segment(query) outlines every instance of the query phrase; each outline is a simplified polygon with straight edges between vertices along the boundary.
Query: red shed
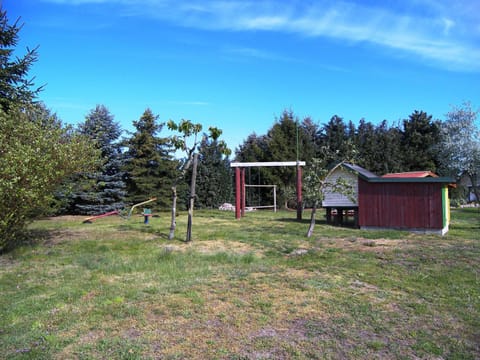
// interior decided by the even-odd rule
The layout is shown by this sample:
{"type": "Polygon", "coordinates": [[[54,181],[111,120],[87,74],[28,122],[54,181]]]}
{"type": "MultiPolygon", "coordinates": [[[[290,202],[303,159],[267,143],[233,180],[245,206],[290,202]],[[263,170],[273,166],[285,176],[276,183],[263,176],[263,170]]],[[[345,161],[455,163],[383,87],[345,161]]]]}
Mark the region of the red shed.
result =
{"type": "Polygon", "coordinates": [[[453,178],[442,178],[430,172],[414,172],[408,173],[387,174],[381,177],[366,177],[359,174],[358,192],[359,226],[363,229],[380,229],[391,228],[432,233],[445,234],[448,230],[450,218],[450,207],[448,195],[448,185],[454,183],[453,178]]]}

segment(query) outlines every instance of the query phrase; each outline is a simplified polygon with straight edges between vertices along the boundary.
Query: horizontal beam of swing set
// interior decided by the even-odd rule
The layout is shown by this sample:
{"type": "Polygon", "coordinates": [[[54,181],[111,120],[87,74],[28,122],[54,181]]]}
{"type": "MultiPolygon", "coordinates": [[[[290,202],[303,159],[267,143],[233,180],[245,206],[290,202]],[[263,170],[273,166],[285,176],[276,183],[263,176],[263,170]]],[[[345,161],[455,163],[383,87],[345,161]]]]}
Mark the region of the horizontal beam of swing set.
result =
{"type": "Polygon", "coordinates": [[[249,167],[271,167],[292,166],[305,166],[307,162],[303,161],[289,161],[287,162],[233,162],[229,165],[233,168],[234,167],[242,167],[240,168],[249,167]]]}

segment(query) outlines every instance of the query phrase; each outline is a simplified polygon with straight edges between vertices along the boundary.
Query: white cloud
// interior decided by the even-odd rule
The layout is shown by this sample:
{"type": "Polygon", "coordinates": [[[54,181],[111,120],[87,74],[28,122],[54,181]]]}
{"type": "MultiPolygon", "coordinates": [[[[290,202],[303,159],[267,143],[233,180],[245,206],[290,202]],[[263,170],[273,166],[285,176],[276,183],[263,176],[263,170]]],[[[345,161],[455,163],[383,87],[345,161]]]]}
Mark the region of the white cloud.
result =
{"type": "Polygon", "coordinates": [[[280,2],[273,0],[241,1],[203,0],[178,1],[128,0],[43,0],[67,4],[116,3],[132,14],[154,17],[163,21],[168,21],[183,26],[220,31],[267,31],[283,33],[295,33],[300,36],[319,37],[327,37],[349,42],[364,42],[399,52],[404,55],[411,54],[435,65],[454,70],[480,71],[480,26],[480,2],[465,0],[454,2],[447,0],[407,0],[398,4],[392,3],[396,8],[386,7],[390,2],[367,6],[358,1],[340,1],[320,0],[307,5],[299,0],[280,2]]]}
{"type": "Polygon", "coordinates": [[[291,62],[296,60],[292,58],[279,55],[272,52],[250,47],[228,47],[223,50],[226,54],[230,55],[234,55],[235,57],[239,56],[245,58],[253,58],[257,59],[278,61],[291,62]]]}

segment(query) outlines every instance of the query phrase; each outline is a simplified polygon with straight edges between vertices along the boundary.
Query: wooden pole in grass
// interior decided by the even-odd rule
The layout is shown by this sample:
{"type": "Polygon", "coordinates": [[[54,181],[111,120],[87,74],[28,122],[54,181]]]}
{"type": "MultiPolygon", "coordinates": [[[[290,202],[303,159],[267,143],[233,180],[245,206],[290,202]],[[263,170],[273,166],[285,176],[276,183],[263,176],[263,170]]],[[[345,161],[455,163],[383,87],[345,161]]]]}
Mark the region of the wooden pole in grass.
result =
{"type": "Polygon", "coordinates": [[[196,189],[195,191],[196,185],[197,168],[198,160],[198,153],[195,153],[193,159],[192,177],[191,182],[191,188],[190,186],[191,192],[189,201],[188,218],[187,229],[186,242],[190,242],[191,241],[192,231],[192,222],[193,216],[194,202],[196,194],[196,189]]]}

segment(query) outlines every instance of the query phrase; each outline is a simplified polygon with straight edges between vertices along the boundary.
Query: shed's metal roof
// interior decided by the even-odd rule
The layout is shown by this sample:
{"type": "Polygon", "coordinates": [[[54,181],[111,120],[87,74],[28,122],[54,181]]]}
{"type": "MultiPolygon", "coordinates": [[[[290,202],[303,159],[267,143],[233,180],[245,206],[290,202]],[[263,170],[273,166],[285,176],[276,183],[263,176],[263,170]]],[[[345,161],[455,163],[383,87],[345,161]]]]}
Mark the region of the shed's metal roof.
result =
{"type": "Polygon", "coordinates": [[[354,165],[356,164],[343,163],[342,165],[347,168],[361,175],[366,178],[374,178],[378,177],[377,175],[370,171],[361,167],[362,166],[354,165]]]}
{"type": "Polygon", "coordinates": [[[391,173],[383,175],[382,178],[422,178],[433,177],[437,177],[439,176],[430,171],[413,171],[411,172],[391,173]]]}

